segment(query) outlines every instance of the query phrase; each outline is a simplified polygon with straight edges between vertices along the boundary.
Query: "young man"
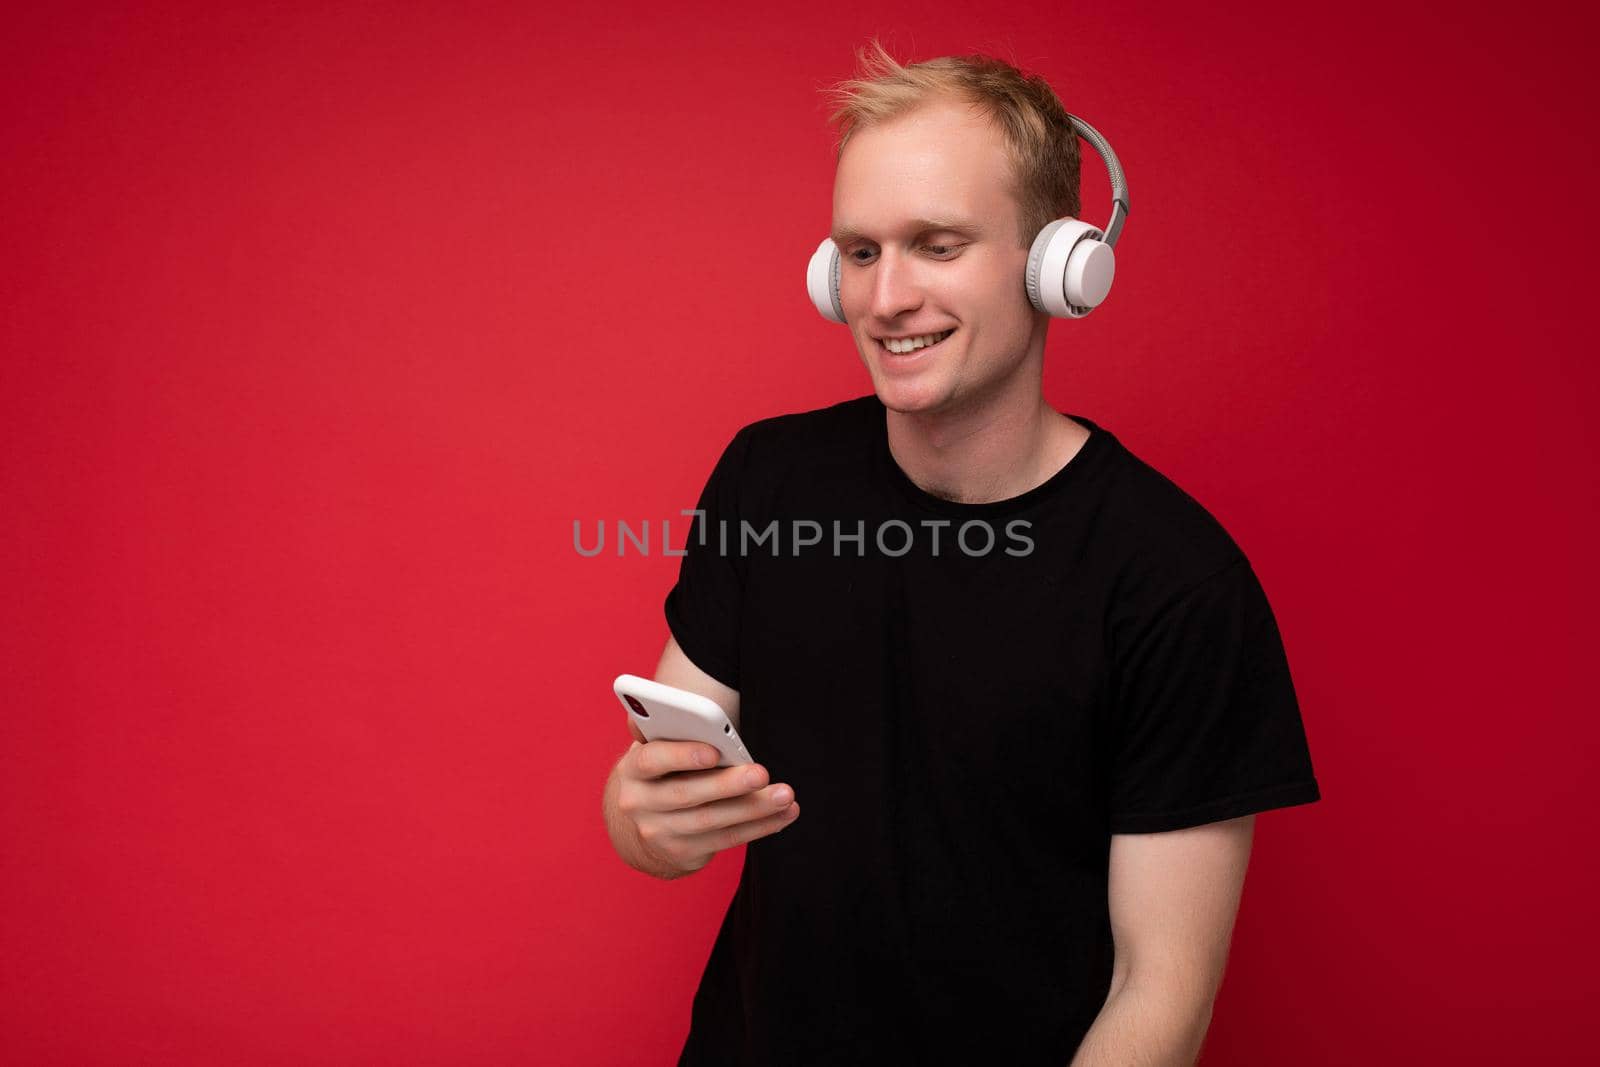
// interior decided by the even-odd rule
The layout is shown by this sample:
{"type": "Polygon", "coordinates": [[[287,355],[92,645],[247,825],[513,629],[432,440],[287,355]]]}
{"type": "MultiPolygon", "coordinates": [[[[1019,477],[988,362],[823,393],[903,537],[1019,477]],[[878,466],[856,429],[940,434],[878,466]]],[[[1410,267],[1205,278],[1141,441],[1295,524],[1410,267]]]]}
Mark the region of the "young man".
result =
{"type": "Polygon", "coordinates": [[[1051,218],[1078,214],[1076,133],[1049,85],[986,57],[947,58],[901,68],[879,49],[870,78],[844,83],[832,233],[842,255],[839,300],[875,393],[828,408],[761,420],[740,430],[721,458],[699,502],[704,515],[665,606],[671,632],[655,678],[706,695],[725,707],[761,766],[717,769],[706,745],[636,740],[609,780],[604,805],[613,844],[630,866],[668,879],[700,869],[718,851],[750,841],[741,880],[696,995],[683,1064],[839,1064],[863,1062],[1193,1063],[1209,1022],[1245,874],[1255,813],[1319,798],[1275,619],[1245,555],[1207,511],[1088,418],[1055,412],[1040,392],[1048,317],[1031,307],[1022,283],[1031,239],[1051,218]]]}

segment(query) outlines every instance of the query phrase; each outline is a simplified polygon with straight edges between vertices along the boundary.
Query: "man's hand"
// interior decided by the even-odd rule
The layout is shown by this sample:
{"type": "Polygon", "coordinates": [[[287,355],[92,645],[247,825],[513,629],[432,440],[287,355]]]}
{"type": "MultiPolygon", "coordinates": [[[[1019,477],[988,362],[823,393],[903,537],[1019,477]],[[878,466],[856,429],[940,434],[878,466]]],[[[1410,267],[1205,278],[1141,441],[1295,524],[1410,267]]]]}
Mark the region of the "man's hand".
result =
{"type": "Polygon", "coordinates": [[[753,764],[716,769],[719,754],[714,747],[699,742],[645,741],[630,719],[635,741],[617,764],[605,794],[606,819],[613,845],[625,862],[646,873],[669,879],[692,873],[705,866],[717,852],[781,831],[798,817],[799,807],[788,784],[769,785],[766,768],[753,764]]]}

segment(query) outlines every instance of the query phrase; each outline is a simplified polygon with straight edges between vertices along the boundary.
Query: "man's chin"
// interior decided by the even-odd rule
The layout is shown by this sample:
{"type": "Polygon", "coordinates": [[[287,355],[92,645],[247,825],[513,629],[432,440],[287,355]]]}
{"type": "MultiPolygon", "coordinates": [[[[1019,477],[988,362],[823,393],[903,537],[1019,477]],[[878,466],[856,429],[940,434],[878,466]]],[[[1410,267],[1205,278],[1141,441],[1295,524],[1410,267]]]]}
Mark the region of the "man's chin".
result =
{"type": "Polygon", "coordinates": [[[937,411],[945,407],[949,399],[945,391],[934,382],[926,381],[909,382],[879,377],[873,381],[876,395],[885,408],[903,414],[919,414],[937,411]]]}
{"type": "Polygon", "coordinates": [[[885,408],[905,414],[929,413],[945,408],[950,400],[948,384],[941,368],[936,366],[924,366],[914,373],[897,373],[886,371],[873,355],[862,358],[873,384],[874,391],[885,408]]]}

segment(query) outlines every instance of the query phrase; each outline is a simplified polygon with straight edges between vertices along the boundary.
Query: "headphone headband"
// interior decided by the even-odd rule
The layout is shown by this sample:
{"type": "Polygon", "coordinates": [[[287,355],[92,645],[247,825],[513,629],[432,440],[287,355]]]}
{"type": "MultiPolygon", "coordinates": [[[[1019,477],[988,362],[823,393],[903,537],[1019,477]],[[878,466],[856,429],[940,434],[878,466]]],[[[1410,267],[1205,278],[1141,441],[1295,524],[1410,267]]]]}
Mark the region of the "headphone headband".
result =
{"type": "Polygon", "coordinates": [[[1109,143],[1101,134],[1085,121],[1069,113],[1067,116],[1080,136],[1092,145],[1108,170],[1113,198],[1113,206],[1110,219],[1104,230],[1106,244],[1114,247],[1129,213],[1129,196],[1122,167],[1109,143]]]}

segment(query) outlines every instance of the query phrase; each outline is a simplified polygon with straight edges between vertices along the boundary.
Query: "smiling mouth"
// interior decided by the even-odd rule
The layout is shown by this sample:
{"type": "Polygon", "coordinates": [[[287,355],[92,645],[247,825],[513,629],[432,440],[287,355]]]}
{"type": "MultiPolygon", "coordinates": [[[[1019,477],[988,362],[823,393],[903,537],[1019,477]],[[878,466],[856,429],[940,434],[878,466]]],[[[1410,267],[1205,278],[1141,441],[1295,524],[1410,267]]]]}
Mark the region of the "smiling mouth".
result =
{"type": "Polygon", "coordinates": [[[903,356],[912,356],[920,352],[941,344],[957,330],[953,328],[944,332],[891,342],[896,346],[891,349],[890,342],[883,339],[875,339],[880,350],[889,355],[903,356]]]}

